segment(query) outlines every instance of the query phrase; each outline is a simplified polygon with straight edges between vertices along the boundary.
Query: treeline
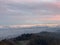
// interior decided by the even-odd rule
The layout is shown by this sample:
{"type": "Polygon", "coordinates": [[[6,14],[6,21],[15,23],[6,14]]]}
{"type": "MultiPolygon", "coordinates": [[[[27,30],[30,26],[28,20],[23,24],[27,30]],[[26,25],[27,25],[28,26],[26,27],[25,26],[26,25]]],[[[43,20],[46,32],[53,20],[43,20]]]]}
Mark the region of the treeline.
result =
{"type": "Polygon", "coordinates": [[[35,37],[31,39],[29,43],[26,45],[60,45],[60,39],[48,37],[47,35],[47,37],[43,36],[35,36],[35,37]]]}
{"type": "MultiPolygon", "coordinates": [[[[6,44],[7,45],[18,45],[17,42],[24,41],[30,40],[29,41],[26,45],[60,45],[60,38],[56,38],[55,33],[54,36],[50,36],[50,32],[40,32],[42,33],[29,34],[22,34],[22,35],[15,38],[6,40],[6,39],[1,41],[0,44],[1,45],[5,44],[4,45],[6,44]]],[[[52,32],[52,34],[53,34],[53,33],[52,32]]]]}
{"type": "Polygon", "coordinates": [[[22,34],[22,35],[12,39],[15,41],[21,41],[26,40],[30,40],[33,34],[22,34]]]}

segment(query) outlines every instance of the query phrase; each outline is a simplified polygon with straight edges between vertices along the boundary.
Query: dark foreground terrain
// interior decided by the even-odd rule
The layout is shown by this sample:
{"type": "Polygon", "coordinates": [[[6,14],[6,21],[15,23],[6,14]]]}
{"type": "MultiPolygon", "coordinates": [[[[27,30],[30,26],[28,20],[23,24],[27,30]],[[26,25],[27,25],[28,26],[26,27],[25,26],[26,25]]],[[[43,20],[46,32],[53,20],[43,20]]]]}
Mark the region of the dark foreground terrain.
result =
{"type": "Polygon", "coordinates": [[[22,34],[22,35],[15,38],[7,39],[3,39],[5,40],[0,41],[0,45],[60,45],[60,33],[50,32],[41,32],[39,33],[27,34],[22,34]]]}

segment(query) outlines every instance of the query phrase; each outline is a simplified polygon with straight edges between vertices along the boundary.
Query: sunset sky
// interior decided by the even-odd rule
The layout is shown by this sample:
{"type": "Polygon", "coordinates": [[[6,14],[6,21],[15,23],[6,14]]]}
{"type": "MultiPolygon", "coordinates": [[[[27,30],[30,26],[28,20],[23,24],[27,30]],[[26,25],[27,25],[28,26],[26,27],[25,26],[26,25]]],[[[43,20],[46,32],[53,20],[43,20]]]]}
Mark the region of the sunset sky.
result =
{"type": "Polygon", "coordinates": [[[60,24],[60,0],[0,0],[0,25],[14,25],[27,24],[60,24]]]}

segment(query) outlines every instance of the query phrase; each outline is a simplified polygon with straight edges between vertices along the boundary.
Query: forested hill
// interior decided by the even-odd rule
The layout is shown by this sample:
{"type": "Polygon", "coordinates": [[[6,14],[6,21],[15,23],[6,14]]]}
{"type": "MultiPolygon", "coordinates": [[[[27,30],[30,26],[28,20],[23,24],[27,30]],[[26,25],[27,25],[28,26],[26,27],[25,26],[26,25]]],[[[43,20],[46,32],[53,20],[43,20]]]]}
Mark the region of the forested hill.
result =
{"type": "Polygon", "coordinates": [[[60,33],[50,32],[45,32],[47,31],[38,33],[28,34],[22,34],[22,35],[15,38],[7,39],[3,39],[5,40],[0,41],[0,45],[60,45],[60,33]]]}

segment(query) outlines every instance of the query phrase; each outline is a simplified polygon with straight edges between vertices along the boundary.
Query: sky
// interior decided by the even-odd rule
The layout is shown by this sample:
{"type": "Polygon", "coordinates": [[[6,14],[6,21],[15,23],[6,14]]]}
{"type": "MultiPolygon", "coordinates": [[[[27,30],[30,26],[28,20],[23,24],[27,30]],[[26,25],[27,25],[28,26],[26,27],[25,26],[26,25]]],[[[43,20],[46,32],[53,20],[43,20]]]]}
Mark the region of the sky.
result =
{"type": "Polygon", "coordinates": [[[27,24],[60,24],[60,0],[0,0],[0,25],[14,25],[27,24]]]}

